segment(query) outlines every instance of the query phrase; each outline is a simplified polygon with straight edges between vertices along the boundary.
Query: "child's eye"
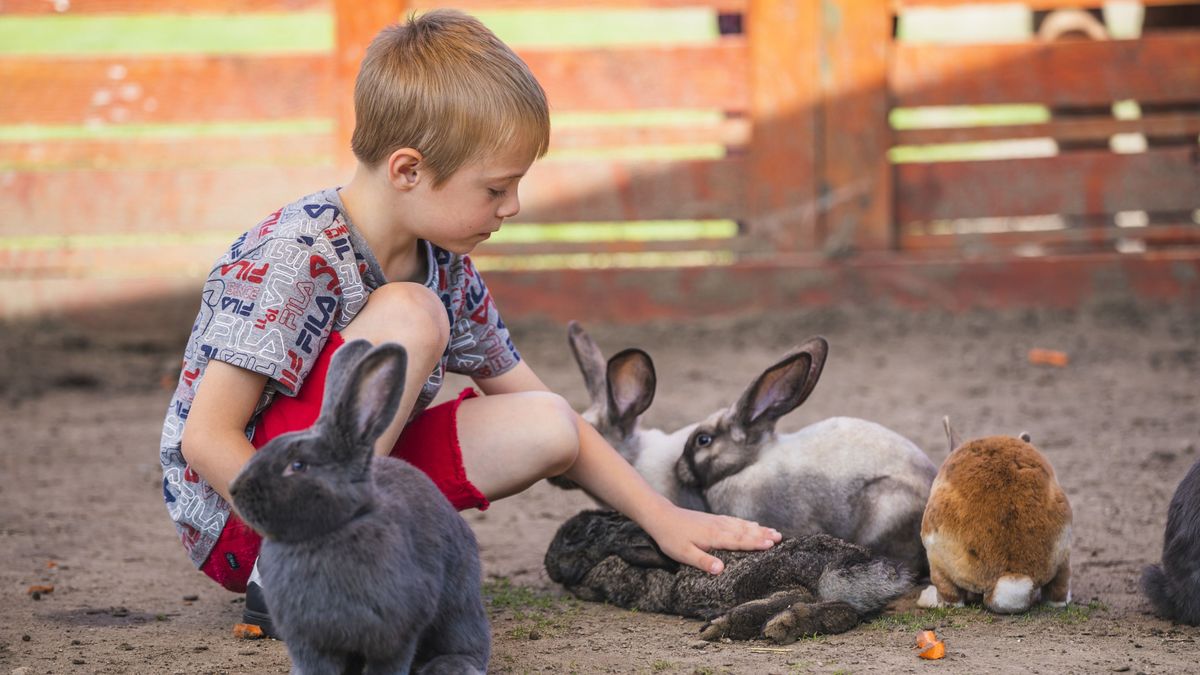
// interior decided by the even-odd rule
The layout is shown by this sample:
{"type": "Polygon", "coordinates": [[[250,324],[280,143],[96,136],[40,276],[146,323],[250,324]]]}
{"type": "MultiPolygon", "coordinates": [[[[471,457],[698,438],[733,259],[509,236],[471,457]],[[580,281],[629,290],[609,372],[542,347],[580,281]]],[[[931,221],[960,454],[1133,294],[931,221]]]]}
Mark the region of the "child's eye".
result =
{"type": "Polygon", "coordinates": [[[506,190],[499,190],[491,188],[488,188],[488,192],[491,197],[495,199],[502,197],[506,194],[506,190]]]}

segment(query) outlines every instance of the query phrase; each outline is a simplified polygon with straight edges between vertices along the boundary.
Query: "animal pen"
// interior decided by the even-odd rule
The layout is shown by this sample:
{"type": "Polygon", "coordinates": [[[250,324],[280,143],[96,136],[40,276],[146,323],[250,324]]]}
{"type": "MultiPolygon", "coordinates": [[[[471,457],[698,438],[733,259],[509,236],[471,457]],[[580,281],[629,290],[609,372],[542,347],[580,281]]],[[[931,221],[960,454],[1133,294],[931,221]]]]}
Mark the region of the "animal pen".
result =
{"type": "MultiPolygon", "coordinates": [[[[0,24],[121,31],[139,20],[234,31],[256,17],[281,22],[267,39],[250,38],[222,51],[164,38],[95,52],[88,43],[0,52],[0,262],[0,318],[121,303],[129,307],[168,290],[187,291],[190,302],[211,261],[240,233],[293,198],[349,179],[353,79],[365,45],[380,27],[410,12],[446,5],[519,23],[526,12],[603,11],[643,12],[660,27],[701,12],[710,33],[671,44],[642,37],[600,45],[546,39],[513,44],[545,87],[555,116],[551,152],[523,182],[521,215],[473,255],[510,317],[533,315],[631,320],[870,300],[942,308],[1072,305],[1105,292],[1172,301],[1200,297],[1200,27],[1100,40],[927,41],[894,33],[897,16],[974,4],[960,0],[460,0],[454,3],[334,0],[0,0],[0,24]],[[999,120],[975,113],[999,107],[1019,113],[999,120]],[[1172,145],[1143,142],[1163,136],[1182,140],[1172,145]]],[[[1100,6],[1100,0],[1025,0],[1028,11],[1100,6]]],[[[1146,7],[1183,4],[1173,0],[1145,0],[1146,7]]]]}

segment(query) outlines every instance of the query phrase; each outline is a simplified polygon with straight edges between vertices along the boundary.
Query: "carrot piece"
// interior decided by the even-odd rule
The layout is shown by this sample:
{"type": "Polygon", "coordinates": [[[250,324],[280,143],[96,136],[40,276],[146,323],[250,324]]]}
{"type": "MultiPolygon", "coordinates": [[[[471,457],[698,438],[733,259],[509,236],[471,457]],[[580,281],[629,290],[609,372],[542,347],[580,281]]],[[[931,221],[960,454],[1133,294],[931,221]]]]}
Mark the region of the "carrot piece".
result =
{"type": "Polygon", "coordinates": [[[931,630],[925,630],[917,633],[916,643],[917,647],[923,649],[937,642],[937,638],[935,632],[931,630]]]}
{"type": "Polygon", "coordinates": [[[28,595],[36,593],[45,594],[53,593],[55,587],[52,585],[31,585],[27,590],[28,595]]]}
{"type": "Polygon", "coordinates": [[[936,641],[918,654],[919,658],[930,660],[942,659],[945,655],[945,650],[944,643],[940,641],[936,641]]]}
{"type": "Polygon", "coordinates": [[[1057,367],[1066,367],[1069,362],[1069,355],[1065,352],[1047,349],[1033,348],[1028,351],[1028,359],[1030,363],[1041,365],[1049,365],[1057,367]]]}
{"type": "Polygon", "coordinates": [[[237,623],[233,629],[234,638],[250,640],[260,639],[264,638],[262,628],[253,624],[237,623]]]}

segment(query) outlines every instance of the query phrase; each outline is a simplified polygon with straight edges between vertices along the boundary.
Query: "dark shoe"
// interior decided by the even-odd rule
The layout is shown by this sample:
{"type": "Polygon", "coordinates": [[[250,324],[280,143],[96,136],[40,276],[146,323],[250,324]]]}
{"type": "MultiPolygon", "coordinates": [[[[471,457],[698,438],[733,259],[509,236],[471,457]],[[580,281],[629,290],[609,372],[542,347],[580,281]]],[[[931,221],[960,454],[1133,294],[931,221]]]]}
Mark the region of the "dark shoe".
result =
{"type": "Polygon", "coordinates": [[[247,586],[243,614],[243,623],[259,627],[262,631],[264,637],[279,639],[274,629],[262,590],[256,564],[247,586]]]}

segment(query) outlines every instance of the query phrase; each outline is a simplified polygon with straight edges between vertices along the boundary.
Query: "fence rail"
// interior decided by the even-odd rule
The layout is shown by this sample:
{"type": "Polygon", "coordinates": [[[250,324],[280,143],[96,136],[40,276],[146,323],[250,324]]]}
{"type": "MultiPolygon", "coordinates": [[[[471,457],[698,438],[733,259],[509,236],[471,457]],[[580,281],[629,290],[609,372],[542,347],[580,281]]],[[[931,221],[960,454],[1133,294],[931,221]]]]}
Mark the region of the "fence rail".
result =
{"type": "MultiPolygon", "coordinates": [[[[1024,275],[1037,264],[1088,274],[1120,249],[1196,251],[1200,228],[1188,214],[1200,206],[1200,26],[1120,40],[930,44],[894,35],[894,19],[914,10],[939,10],[972,4],[957,0],[578,0],[571,11],[619,9],[686,13],[705,6],[715,29],[706,38],[677,44],[621,44],[581,47],[516,45],[549,94],[555,117],[551,156],[536,164],[523,185],[520,224],[583,223],[664,220],[734,220],[722,236],[683,236],[660,240],[596,238],[488,242],[478,252],[485,265],[505,270],[535,258],[556,270],[499,273],[496,283],[528,294],[530,311],[548,311],[516,275],[533,274],[549,287],[572,289],[559,308],[592,292],[578,275],[560,268],[576,264],[656,265],[665,285],[704,290],[753,278],[779,284],[789,264],[805,268],[857,259],[963,266],[1010,258],[1017,249],[1092,255],[1087,264],[1068,265],[1053,255],[1019,266],[1024,275]],[[1014,121],[895,123],[898,112],[1016,105],[1043,111],[1014,121]],[[947,145],[1002,146],[1016,142],[1038,148],[1019,156],[953,155],[947,145]],[[1112,217],[1133,210],[1150,214],[1140,227],[1118,227],[1112,217]],[[1129,99],[1142,105],[1141,115],[1113,117],[1111,103],[1129,99]],[[1140,150],[1108,151],[1111,138],[1143,138],[1140,150]],[[700,265],[707,273],[683,272],[674,265],[700,265]]],[[[0,19],[75,16],[80,21],[123,15],[317,15],[328,19],[328,49],[298,39],[266,52],[0,54],[0,195],[7,213],[0,221],[0,285],[0,317],[14,316],[46,301],[79,304],[141,292],[165,279],[191,284],[221,243],[296,196],[347,179],[352,80],[366,43],[380,26],[411,11],[449,5],[477,12],[562,11],[562,3],[543,0],[384,1],[310,0],[0,0],[0,19]]],[[[1099,0],[1025,0],[1030,10],[1101,6],[1099,0]]],[[[896,277],[895,267],[871,262],[853,273],[896,277]]],[[[1196,288],[1156,281],[1142,285],[1170,294],[1196,288]]],[[[819,302],[823,295],[807,286],[797,297],[819,302]]],[[[1151,7],[1185,5],[1182,0],[1150,0],[1151,7]]],[[[987,288],[991,276],[962,273],[987,288]]],[[[1130,264],[1144,278],[1154,267],[1130,264]]],[[[643,298],[637,308],[664,307],[643,298]]]]}

